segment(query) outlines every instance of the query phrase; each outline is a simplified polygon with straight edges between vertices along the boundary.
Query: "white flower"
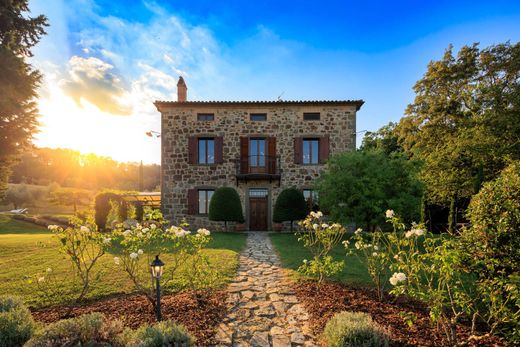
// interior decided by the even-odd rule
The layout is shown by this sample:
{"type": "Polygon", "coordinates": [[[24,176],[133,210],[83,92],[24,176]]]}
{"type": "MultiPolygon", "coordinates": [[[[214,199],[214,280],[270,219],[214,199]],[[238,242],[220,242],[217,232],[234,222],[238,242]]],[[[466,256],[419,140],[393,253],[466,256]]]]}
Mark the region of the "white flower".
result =
{"type": "Polygon", "coordinates": [[[395,254],[393,258],[397,260],[399,259],[399,257],[396,253],[396,256],[395,254]]]}
{"type": "Polygon", "coordinates": [[[361,228],[357,228],[355,232],[356,235],[361,233],[362,231],[362,229],[361,228]]]}
{"type": "Polygon", "coordinates": [[[348,249],[348,247],[350,243],[348,240],[344,240],[342,243],[346,249],[347,247],[348,249]]]}
{"type": "Polygon", "coordinates": [[[425,234],[425,230],[421,229],[413,229],[415,233],[417,236],[421,236],[421,235],[425,234]]]}
{"type": "Polygon", "coordinates": [[[208,236],[210,235],[210,231],[204,228],[201,228],[197,230],[197,233],[200,235],[208,236]]]}
{"type": "Polygon", "coordinates": [[[157,226],[155,225],[157,224],[151,224],[150,227],[153,231],[154,228],[155,230],[157,226]]]}
{"type": "Polygon", "coordinates": [[[38,277],[37,281],[39,282],[37,283],[41,283],[45,281],[45,277],[41,276],[42,277],[38,277]]]}
{"type": "Polygon", "coordinates": [[[317,224],[313,224],[313,229],[317,230],[319,227],[319,225],[317,224]]]}
{"type": "Polygon", "coordinates": [[[372,255],[374,257],[375,257],[379,254],[377,252],[373,252],[372,255]]]}
{"type": "Polygon", "coordinates": [[[144,233],[146,233],[151,229],[147,228],[143,228],[142,231],[144,233]]]}
{"type": "Polygon", "coordinates": [[[131,259],[136,259],[138,256],[138,254],[134,252],[132,253],[130,253],[129,256],[131,259]]]}
{"type": "Polygon", "coordinates": [[[178,237],[183,237],[190,234],[190,231],[185,230],[181,228],[179,228],[176,232],[175,230],[175,235],[178,237]]]}
{"type": "Polygon", "coordinates": [[[407,231],[405,234],[405,237],[408,238],[410,238],[413,234],[414,236],[414,232],[413,230],[409,230],[411,231],[407,231]]]}
{"type": "Polygon", "coordinates": [[[311,211],[309,215],[314,218],[318,218],[316,212],[312,211],[311,211]]]}
{"type": "Polygon", "coordinates": [[[57,225],[48,225],[48,230],[49,230],[53,231],[58,229],[60,227],[57,225]]]}
{"type": "Polygon", "coordinates": [[[118,257],[114,257],[114,263],[117,265],[121,264],[120,263],[120,258],[118,257]]]}
{"type": "Polygon", "coordinates": [[[391,277],[389,281],[394,286],[401,282],[402,282],[406,281],[406,277],[407,278],[405,274],[401,272],[397,273],[394,273],[391,277]]]}
{"type": "Polygon", "coordinates": [[[329,227],[329,225],[325,223],[324,223],[320,226],[325,229],[329,227]]]}
{"type": "Polygon", "coordinates": [[[304,258],[303,263],[307,264],[308,260],[306,258],[305,260],[304,258]]]}
{"type": "Polygon", "coordinates": [[[80,229],[81,232],[86,232],[84,233],[90,232],[90,229],[89,228],[85,226],[81,226],[80,229]]]}
{"type": "Polygon", "coordinates": [[[104,238],[103,241],[104,244],[109,244],[111,242],[111,238],[104,238]]]}
{"type": "Polygon", "coordinates": [[[142,255],[144,253],[142,249],[139,249],[137,253],[139,254],[137,255],[142,255]]]}
{"type": "Polygon", "coordinates": [[[386,213],[386,218],[390,218],[394,217],[394,211],[392,210],[387,210],[386,213]]]}
{"type": "Polygon", "coordinates": [[[46,269],[47,274],[48,273],[51,273],[52,271],[52,267],[51,269],[50,267],[46,269]]]}
{"type": "Polygon", "coordinates": [[[380,250],[378,249],[380,248],[376,245],[374,245],[373,249],[376,251],[380,250]]]}
{"type": "Polygon", "coordinates": [[[318,211],[317,213],[316,211],[316,216],[317,218],[321,218],[323,215],[324,214],[320,211],[318,211]]]}
{"type": "Polygon", "coordinates": [[[355,248],[359,250],[360,249],[363,247],[363,243],[361,241],[357,241],[355,244],[355,248]]]}
{"type": "Polygon", "coordinates": [[[123,234],[125,237],[129,235],[132,231],[128,229],[124,231],[123,234]]]}

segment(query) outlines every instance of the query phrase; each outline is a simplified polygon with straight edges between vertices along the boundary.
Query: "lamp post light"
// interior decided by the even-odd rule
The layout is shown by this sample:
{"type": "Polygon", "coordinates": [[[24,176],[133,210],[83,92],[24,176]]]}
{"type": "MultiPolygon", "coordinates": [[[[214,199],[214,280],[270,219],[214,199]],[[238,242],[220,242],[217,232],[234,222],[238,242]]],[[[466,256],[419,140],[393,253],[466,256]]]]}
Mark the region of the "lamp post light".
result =
{"type": "Polygon", "coordinates": [[[156,317],[157,321],[161,321],[162,317],[161,317],[160,294],[160,277],[162,276],[164,263],[160,260],[158,255],[156,255],[155,259],[152,261],[151,266],[151,272],[154,279],[155,277],[156,283],[156,317]]]}

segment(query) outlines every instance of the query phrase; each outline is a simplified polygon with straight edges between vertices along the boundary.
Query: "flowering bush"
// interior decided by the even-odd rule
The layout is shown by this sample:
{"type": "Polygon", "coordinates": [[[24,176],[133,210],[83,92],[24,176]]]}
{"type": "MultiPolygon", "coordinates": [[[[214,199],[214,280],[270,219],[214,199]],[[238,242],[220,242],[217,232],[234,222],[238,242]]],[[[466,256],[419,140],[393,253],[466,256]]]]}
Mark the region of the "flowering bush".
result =
{"type": "Polygon", "coordinates": [[[305,247],[310,251],[313,256],[312,261],[304,260],[298,271],[305,275],[317,278],[320,284],[326,277],[330,277],[342,270],[344,266],[344,261],[334,261],[329,254],[334,247],[341,242],[346,231],[344,227],[337,223],[329,224],[322,221],[323,213],[319,211],[317,212],[310,212],[306,219],[298,223],[304,229],[296,234],[299,236],[298,241],[302,241],[305,247]]]}
{"type": "Polygon", "coordinates": [[[155,308],[155,295],[154,280],[151,281],[150,264],[155,256],[164,253],[172,254],[167,270],[163,275],[167,287],[169,281],[173,281],[176,270],[190,258],[193,263],[186,285],[193,288],[197,283],[199,289],[214,278],[215,273],[210,271],[208,261],[201,251],[210,240],[210,232],[205,229],[200,229],[193,233],[188,229],[188,224],[183,223],[179,226],[166,227],[166,222],[159,211],[153,211],[146,215],[143,222],[132,225],[118,224],[112,234],[114,242],[120,249],[119,255],[114,258],[115,265],[121,265],[132,281],[137,291],[145,295],[155,308]]]}
{"type": "Polygon", "coordinates": [[[390,269],[394,271],[388,282],[394,287],[391,292],[396,295],[403,294],[423,302],[428,306],[430,319],[442,330],[450,344],[455,344],[457,340],[457,332],[456,328],[462,316],[472,314],[474,310],[474,302],[470,290],[463,281],[464,272],[460,268],[460,255],[455,244],[459,241],[450,237],[444,237],[436,238],[426,232],[422,225],[412,224],[411,230],[405,231],[405,227],[398,216],[392,213],[387,215],[387,221],[393,225],[395,231],[388,235],[392,248],[390,269]],[[418,238],[424,235],[424,242],[420,245],[418,238]]]}
{"type": "MultiPolygon", "coordinates": [[[[106,249],[110,244],[111,239],[99,232],[95,223],[90,219],[83,221],[78,218],[72,218],[70,221],[73,226],[65,228],[55,225],[49,225],[47,229],[51,230],[58,239],[60,244],[59,251],[69,258],[72,263],[75,273],[81,281],[80,293],[76,299],[77,303],[82,300],[88,292],[92,279],[98,277],[99,273],[94,273],[94,267],[96,263],[105,253],[106,249]]],[[[37,279],[38,284],[45,281],[45,276],[42,276],[37,279]]]]}

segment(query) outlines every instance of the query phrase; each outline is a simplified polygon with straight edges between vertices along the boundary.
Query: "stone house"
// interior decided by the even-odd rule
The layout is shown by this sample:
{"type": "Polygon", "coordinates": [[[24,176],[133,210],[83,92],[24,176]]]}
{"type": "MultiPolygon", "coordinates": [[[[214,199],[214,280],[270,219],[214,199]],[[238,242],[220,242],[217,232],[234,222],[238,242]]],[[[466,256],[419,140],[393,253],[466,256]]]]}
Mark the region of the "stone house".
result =
{"type": "Polygon", "coordinates": [[[209,202],[215,189],[222,186],[233,186],[240,195],[247,230],[272,230],[273,225],[272,218],[274,204],[279,193],[285,188],[294,187],[301,189],[310,206],[317,204],[317,194],[312,190],[313,182],[325,168],[326,161],[330,155],[355,149],[356,137],[356,113],[363,104],[363,100],[329,101],[188,101],[186,84],[181,76],[177,85],[178,101],[156,101],[155,106],[161,114],[162,161],[161,206],[166,219],[177,225],[184,217],[194,228],[205,227],[211,230],[221,229],[223,224],[210,221],[207,217],[209,202]]]}

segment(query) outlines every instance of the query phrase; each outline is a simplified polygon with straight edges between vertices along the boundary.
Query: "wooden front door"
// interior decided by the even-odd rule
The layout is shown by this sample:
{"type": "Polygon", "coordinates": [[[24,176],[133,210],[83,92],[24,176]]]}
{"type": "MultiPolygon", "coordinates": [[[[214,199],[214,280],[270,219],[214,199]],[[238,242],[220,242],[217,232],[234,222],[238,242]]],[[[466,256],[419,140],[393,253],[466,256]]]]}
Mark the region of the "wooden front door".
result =
{"type": "Polygon", "coordinates": [[[249,204],[249,210],[250,225],[249,230],[254,231],[266,231],[268,226],[267,223],[267,211],[268,203],[267,197],[250,197],[249,204]]]}

